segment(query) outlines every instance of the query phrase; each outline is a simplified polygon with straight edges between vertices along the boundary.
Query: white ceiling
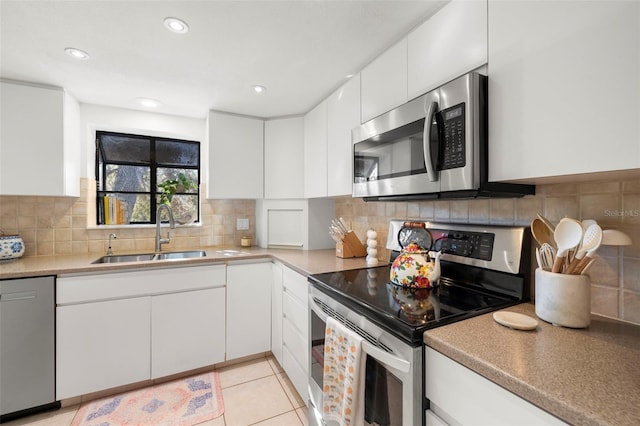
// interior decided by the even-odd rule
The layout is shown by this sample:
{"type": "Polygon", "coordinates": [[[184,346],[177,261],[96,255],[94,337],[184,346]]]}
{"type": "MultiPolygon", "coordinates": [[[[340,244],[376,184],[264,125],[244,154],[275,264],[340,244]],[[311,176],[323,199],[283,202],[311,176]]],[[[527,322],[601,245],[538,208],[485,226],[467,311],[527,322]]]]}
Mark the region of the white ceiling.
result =
{"type": "Polygon", "coordinates": [[[383,51],[440,8],[446,2],[433,0],[269,1],[121,1],[115,0],[45,1],[1,0],[0,77],[64,87],[80,102],[134,109],[144,109],[135,102],[136,97],[149,97],[163,102],[157,112],[194,117],[204,117],[210,109],[268,118],[305,113],[345,81],[347,75],[357,72],[383,51]],[[170,16],[177,17],[189,23],[190,31],[185,35],[174,34],[164,28],[163,19],[170,16]],[[77,61],[64,53],[66,47],[80,48],[91,55],[91,60],[77,61]],[[250,85],[265,85],[268,91],[259,95],[253,92],[250,85]]]}

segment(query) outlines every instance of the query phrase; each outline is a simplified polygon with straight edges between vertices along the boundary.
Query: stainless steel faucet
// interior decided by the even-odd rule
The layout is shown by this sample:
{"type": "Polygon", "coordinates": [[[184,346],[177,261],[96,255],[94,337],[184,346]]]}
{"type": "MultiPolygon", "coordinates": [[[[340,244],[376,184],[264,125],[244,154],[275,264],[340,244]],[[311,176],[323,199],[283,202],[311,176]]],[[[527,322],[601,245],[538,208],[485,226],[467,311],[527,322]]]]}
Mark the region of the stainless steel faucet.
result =
{"type": "Polygon", "coordinates": [[[157,207],[156,216],[156,238],[155,251],[160,252],[162,248],[162,244],[166,244],[170,243],[170,233],[168,230],[166,238],[161,238],[161,234],[160,230],[161,226],[161,212],[164,208],[168,212],[170,225],[170,229],[174,229],[175,225],[174,218],[171,210],[169,206],[165,204],[161,204],[157,207]]]}
{"type": "Polygon", "coordinates": [[[111,244],[112,239],[116,239],[117,237],[115,233],[110,233],[109,238],[108,244],[108,248],[106,254],[107,255],[113,255],[111,244]]]}

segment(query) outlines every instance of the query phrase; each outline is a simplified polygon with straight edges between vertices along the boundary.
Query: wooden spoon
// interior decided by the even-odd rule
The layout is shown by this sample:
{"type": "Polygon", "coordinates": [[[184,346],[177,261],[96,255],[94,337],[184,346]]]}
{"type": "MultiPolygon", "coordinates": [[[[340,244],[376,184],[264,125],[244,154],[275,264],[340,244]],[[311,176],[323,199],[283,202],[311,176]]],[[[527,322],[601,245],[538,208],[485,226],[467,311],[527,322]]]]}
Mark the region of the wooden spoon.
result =
{"type": "Polygon", "coordinates": [[[539,213],[537,213],[537,217],[552,231],[550,232],[553,232],[555,228],[551,222],[545,217],[539,213]]]}
{"type": "Polygon", "coordinates": [[[546,243],[551,245],[551,246],[555,247],[554,236],[553,230],[548,227],[540,218],[534,218],[531,224],[531,231],[533,236],[536,241],[541,246],[546,243]]]}

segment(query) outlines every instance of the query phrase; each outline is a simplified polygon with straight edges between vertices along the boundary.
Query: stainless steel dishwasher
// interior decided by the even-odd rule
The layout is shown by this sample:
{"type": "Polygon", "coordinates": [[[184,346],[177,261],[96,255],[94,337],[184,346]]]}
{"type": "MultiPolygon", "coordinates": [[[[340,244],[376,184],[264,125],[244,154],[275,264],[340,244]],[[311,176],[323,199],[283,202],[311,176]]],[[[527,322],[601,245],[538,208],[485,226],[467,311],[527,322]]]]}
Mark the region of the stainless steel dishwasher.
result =
{"type": "Polygon", "coordinates": [[[55,278],[51,276],[33,278],[0,280],[0,422],[6,421],[36,412],[60,407],[60,403],[55,401],[55,305],[54,294],[55,278]]]}

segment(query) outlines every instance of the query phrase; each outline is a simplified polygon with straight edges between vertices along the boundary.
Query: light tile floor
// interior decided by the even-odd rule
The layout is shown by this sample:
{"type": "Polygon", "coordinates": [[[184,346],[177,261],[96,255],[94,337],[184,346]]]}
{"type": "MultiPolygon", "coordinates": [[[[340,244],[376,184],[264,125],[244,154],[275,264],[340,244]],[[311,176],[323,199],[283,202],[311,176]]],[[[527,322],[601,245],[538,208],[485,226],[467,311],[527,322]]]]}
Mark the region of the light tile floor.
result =
{"type": "MultiPolygon", "coordinates": [[[[225,410],[223,415],[215,419],[199,424],[203,426],[246,426],[250,425],[307,426],[307,409],[305,403],[296,391],[292,384],[275,359],[271,355],[244,362],[219,368],[225,410]]],[[[69,426],[79,408],[79,404],[55,411],[36,415],[6,423],[9,426],[33,425],[38,426],[69,426]]]]}

